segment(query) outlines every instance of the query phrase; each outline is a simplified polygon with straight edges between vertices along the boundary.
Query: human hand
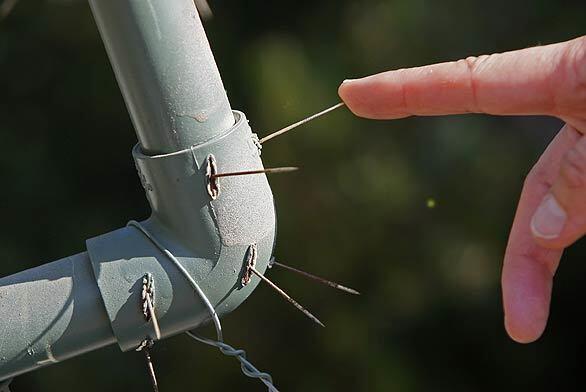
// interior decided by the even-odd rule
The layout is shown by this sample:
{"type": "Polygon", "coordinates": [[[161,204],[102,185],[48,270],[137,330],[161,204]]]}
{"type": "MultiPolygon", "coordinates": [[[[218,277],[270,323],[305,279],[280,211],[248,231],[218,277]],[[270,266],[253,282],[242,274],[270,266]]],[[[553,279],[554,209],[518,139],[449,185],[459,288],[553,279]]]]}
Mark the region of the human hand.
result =
{"type": "Polygon", "coordinates": [[[416,115],[422,116],[473,113],[483,113],[497,115],[548,115],[558,117],[566,123],[539,159],[526,178],[507,245],[502,273],[502,288],[506,330],[514,340],[524,343],[532,342],[541,336],[547,323],[553,278],[564,249],[586,234],[586,35],[571,41],[487,56],[473,57],[458,61],[386,72],[361,79],[344,81],[338,90],[340,96],[352,112],[359,116],[374,119],[395,119],[416,115]]]}

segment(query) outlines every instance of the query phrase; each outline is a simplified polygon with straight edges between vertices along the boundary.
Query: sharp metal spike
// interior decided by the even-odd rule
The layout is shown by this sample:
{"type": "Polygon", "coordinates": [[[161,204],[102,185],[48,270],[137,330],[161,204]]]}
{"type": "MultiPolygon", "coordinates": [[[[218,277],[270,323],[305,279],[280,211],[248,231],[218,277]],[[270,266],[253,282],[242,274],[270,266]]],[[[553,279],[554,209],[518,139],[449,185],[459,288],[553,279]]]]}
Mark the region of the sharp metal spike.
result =
{"type": "Polygon", "coordinates": [[[150,354],[149,348],[149,344],[147,342],[147,346],[145,346],[142,350],[145,354],[145,358],[146,358],[149,375],[150,377],[154,392],[159,392],[159,390],[155,372],[154,368],[150,354]]]}
{"type": "Polygon", "coordinates": [[[272,259],[269,266],[275,265],[296,273],[315,281],[345,292],[356,295],[360,295],[360,292],[348,287],[341,285],[337,283],[315,275],[287,265],[278,262],[274,259],[272,259]]]}
{"type": "Polygon", "coordinates": [[[152,301],[150,295],[147,295],[145,299],[145,300],[147,304],[147,308],[150,316],[150,320],[153,324],[153,328],[155,332],[156,340],[160,340],[161,338],[161,334],[160,329],[157,318],[154,312],[154,309],[152,301]]]}
{"type": "Polygon", "coordinates": [[[259,142],[262,144],[267,141],[283,134],[297,127],[315,119],[345,105],[344,101],[337,104],[324,110],[310,116],[297,122],[279,130],[268,135],[260,139],[259,142]]]}
{"type": "Polygon", "coordinates": [[[247,175],[267,173],[266,174],[282,173],[291,172],[295,171],[299,169],[298,167],[279,167],[277,168],[267,168],[263,169],[235,172],[219,173],[210,175],[210,178],[213,179],[221,177],[236,176],[247,175]]]}
{"type": "Polygon", "coordinates": [[[270,286],[276,291],[284,298],[290,303],[303,313],[309,318],[320,326],[325,327],[325,325],[316,317],[291,297],[274,283],[259,272],[253,267],[249,269],[262,280],[270,286]]]}

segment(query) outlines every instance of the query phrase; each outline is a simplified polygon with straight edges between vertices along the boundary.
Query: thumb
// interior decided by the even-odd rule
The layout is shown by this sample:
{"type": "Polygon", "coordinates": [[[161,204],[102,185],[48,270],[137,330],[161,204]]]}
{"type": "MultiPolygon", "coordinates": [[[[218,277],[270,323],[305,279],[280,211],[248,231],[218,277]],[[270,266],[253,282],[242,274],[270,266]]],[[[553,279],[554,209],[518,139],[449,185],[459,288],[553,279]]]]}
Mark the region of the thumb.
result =
{"type": "Polygon", "coordinates": [[[580,238],[586,233],[586,136],[582,135],[575,144],[565,155],[560,166],[560,171],[550,190],[545,196],[533,216],[531,223],[531,230],[538,243],[546,248],[561,249],[567,247],[580,238]]]}

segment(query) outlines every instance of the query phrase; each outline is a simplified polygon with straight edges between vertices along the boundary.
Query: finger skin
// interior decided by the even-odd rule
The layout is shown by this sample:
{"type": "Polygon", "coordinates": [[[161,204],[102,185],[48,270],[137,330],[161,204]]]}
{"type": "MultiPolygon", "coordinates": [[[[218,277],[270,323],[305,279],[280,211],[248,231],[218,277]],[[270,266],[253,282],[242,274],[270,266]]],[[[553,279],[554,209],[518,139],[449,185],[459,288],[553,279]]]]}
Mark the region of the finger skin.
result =
{"type": "Polygon", "coordinates": [[[524,185],[514,220],[505,254],[501,280],[505,318],[505,327],[510,337],[521,343],[529,343],[540,337],[547,323],[553,278],[563,251],[562,249],[552,249],[544,247],[536,241],[530,229],[530,222],[536,209],[555,181],[562,165],[564,155],[574,147],[581,135],[567,124],[551,143],[528,175],[524,185]]]}
{"type": "Polygon", "coordinates": [[[394,119],[417,115],[440,115],[470,113],[483,113],[499,115],[515,115],[540,114],[557,116],[567,123],[534,167],[525,182],[509,238],[502,273],[502,287],[506,330],[513,339],[522,343],[532,342],[541,336],[547,323],[553,279],[564,247],[583,235],[586,228],[586,187],[586,142],[577,143],[582,136],[577,130],[586,131],[586,35],[576,39],[562,43],[479,57],[415,68],[392,71],[342,83],[337,92],[352,112],[359,116],[374,119],[394,119]],[[532,217],[545,196],[551,193],[570,214],[559,241],[536,238],[531,228],[532,217]]]}
{"type": "Polygon", "coordinates": [[[537,242],[544,247],[555,249],[562,249],[570,245],[583,236],[586,232],[586,136],[574,131],[578,140],[573,147],[564,156],[561,163],[559,173],[551,189],[549,194],[553,196],[562,209],[566,214],[567,218],[562,230],[557,237],[553,238],[543,237],[534,233],[537,242]]]}
{"type": "Polygon", "coordinates": [[[458,61],[387,72],[342,83],[339,89],[339,95],[351,110],[358,116],[375,119],[393,119],[416,115],[440,115],[466,113],[510,114],[546,114],[561,117],[586,112],[586,35],[567,42],[486,56],[472,57],[458,61]]]}

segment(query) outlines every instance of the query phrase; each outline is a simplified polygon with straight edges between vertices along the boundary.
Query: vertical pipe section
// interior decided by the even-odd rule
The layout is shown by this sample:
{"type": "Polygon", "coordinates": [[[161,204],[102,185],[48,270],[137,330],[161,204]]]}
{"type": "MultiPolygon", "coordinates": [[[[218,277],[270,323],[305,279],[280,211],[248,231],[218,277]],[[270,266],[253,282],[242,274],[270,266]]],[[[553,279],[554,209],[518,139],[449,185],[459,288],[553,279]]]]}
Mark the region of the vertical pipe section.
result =
{"type": "Polygon", "coordinates": [[[175,152],[209,140],[231,127],[235,122],[226,93],[203,27],[193,0],[90,0],[89,2],[134,125],[143,152],[149,155],[175,152]]]}
{"type": "Polygon", "coordinates": [[[0,381],[8,378],[114,343],[115,339],[93,272],[87,251],[0,279],[0,381]]]}
{"type": "MultiPolygon", "coordinates": [[[[129,111],[143,152],[150,155],[175,152],[212,139],[232,127],[234,119],[222,82],[193,0],[90,0],[91,7],[129,111]]],[[[114,343],[115,339],[93,273],[87,253],[82,253],[0,279],[0,380],[4,379],[114,343]]]]}

